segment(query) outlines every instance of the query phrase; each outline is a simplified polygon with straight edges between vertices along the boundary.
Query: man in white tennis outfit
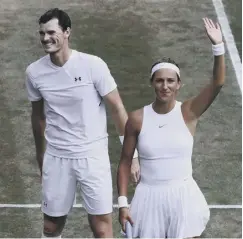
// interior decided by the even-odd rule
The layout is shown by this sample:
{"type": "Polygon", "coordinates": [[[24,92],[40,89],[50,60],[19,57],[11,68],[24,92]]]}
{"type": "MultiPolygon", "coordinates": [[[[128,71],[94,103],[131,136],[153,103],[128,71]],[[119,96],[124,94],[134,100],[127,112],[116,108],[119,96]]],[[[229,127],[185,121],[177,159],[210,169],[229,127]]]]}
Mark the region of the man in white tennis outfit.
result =
{"type": "MultiPolygon", "coordinates": [[[[79,52],[69,48],[69,39],[71,31],[71,20],[65,12],[56,8],[48,11],[39,18],[40,27],[39,32],[42,45],[47,55],[29,65],[26,70],[26,85],[28,93],[28,98],[32,104],[32,113],[31,118],[33,133],[35,141],[37,161],[42,175],[42,210],[44,214],[44,225],[42,237],[60,237],[68,214],[73,205],[77,183],[80,183],[84,206],[88,214],[89,223],[95,237],[102,238],[113,238],[112,221],[112,183],[110,162],[108,152],[108,141],[106,112],[105,103],[110,107],[112,116],[121,141],[123,142],[124,127],[127,120],[127,114],[119,95],[116,84],[105,62],[99,57],[79,52]]],[[[138,163],[136,150],[134,156],[134,164],[138,163]]]]}

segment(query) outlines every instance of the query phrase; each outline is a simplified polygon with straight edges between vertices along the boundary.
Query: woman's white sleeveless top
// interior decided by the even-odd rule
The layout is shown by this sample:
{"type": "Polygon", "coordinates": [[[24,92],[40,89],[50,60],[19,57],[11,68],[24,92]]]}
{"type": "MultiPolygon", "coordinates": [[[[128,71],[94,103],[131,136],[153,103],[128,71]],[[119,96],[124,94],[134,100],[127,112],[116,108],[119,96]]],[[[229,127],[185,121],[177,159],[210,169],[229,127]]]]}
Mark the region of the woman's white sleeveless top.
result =
{"type": "Polygon", "coordinates": [[[181,102],[176,101],[174,108],[169,112],[165,114],[159,114],[154,111],[151,104],[144,107],[143,119],[141,131],[139,135],[137,147],[139,154],[141,170],[141,181],[153,184],[165,180],[174,180],[192,177],[192,165],[191,161],[193,146],[193,137],[190,132],[184,121],[181,110],[181,102]]]}

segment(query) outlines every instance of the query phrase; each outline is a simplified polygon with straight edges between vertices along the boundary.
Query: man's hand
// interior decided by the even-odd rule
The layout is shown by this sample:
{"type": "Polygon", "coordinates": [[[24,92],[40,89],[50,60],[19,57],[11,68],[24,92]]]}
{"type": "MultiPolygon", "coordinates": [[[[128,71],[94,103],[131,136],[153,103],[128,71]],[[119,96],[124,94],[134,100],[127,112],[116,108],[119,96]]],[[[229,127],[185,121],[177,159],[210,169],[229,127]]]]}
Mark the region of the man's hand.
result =
{"type": "Polygon", "coordinates": [[[138,183],[140,179],[140,167],[138,158],[134,158],[132,161],[131,170],[131,176],[132,180],[134,183],[138,183]]]}
{"type": "Polygon", "coordinates": [[[221,29],[219,23],[214,23],[211,19],[207,18],[203,18],[204,23],[205,25],[205,29],[208,36],[213,45],[219,44],[222,43],[223,39],[221,29]]]}
{"type": "Polygon", "coordinates": [[[122,208],[120,208],[119,211],[119,221],[122,227],[122,229],[125,233],[126,232],[125,225],[128,220],[132,226],[133,224],[133,222],[130,215],[129,210],[128,208],[124,207],[122,208]]]}

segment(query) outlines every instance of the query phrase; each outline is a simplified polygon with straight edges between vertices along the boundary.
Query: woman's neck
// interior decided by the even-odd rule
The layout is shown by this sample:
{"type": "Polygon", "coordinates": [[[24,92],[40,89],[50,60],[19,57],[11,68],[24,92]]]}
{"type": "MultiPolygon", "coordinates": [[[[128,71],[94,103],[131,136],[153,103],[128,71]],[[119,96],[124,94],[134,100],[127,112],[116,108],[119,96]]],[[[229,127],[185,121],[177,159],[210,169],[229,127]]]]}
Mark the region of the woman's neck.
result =
{"type": "Polygon", "coordinates": [[[174,100],[166,102],[162,102],[160,101],[156,98],[155,102],[152,105],[153,108],[156,113],[161,114],[165,114],[171,111],[174,107],[176,103],[176,100],[174,100]]]}

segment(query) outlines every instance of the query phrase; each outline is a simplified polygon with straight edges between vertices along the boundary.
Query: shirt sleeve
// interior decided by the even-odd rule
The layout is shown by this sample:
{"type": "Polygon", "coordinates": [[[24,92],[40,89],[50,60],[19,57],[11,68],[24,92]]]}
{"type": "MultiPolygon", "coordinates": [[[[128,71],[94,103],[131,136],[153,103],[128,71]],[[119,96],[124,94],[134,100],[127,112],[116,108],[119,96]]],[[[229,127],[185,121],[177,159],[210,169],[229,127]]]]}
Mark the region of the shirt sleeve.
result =
{"type": "Polygon", "coordinates": [[[26,78],[25,83],[28,95],[28,99],[31,101],[37,101],[41,99],[42,99],[42,98],[41,94],[37,88],[34,84],[32,80],[31,81],[31,76],[28,70],[26,70],[26,78]]]}
{"type": "Polygon", "coordinates": [[[97,59],[93,68],[94,72],[93,82],[94,82],[95,87],[99,93],[102,97],[106,95],[118,87],[112,75],[111,74],[109,69],[107,65],[101,58],[97,58],[97,59]]]}

